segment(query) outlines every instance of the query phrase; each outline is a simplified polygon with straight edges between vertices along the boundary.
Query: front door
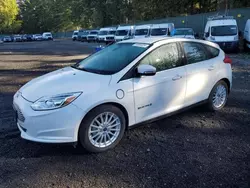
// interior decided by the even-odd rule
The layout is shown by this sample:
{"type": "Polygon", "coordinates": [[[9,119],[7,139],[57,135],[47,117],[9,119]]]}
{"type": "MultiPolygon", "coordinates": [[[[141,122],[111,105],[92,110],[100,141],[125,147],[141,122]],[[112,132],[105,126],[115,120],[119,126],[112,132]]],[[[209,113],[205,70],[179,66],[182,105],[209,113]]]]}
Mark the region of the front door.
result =
{"type": "Polygon", "coordinates": [[[186,89],[186,72],[185,68],[182,64],[179,52],[179,48],[177,43],[170,43],[164,45],[157,48],[142,59],[139,64],[148,64],[154,66],[157,70],[156,75],[152,76],[144,76],[137,78],[133,78],[136,121],[137,123],[151,119],[179,109],[184,105],[184,100],[186,89]]]}

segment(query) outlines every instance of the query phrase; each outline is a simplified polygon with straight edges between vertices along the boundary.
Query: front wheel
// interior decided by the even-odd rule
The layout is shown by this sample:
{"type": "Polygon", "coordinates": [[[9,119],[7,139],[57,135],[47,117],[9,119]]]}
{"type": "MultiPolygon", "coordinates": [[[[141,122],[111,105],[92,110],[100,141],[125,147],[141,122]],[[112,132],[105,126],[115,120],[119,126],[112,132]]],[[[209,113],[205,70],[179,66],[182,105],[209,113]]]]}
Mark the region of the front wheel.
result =
{"type": "Polygon", "coordinates": [[[82,122],[79,131],[79,140],[82,146],[87,150],[91,152],[103,152],[108,150],[116,146],[122,138],[124,134],[125,130],[126,121],[123,113],[120,109],[115,106],[111,105],[103,105],[94,109],[89,113],[87,115],[82,122]]]}
{"type": "Polygon", "coordinates": [[[227,84],[222,80],[221,80],[214,86],[210,94],[208,104],[209,109],[213,111],[217,111],[222,109],[225,105],[227,101],[228,97],[229,90],[227,84]]]}

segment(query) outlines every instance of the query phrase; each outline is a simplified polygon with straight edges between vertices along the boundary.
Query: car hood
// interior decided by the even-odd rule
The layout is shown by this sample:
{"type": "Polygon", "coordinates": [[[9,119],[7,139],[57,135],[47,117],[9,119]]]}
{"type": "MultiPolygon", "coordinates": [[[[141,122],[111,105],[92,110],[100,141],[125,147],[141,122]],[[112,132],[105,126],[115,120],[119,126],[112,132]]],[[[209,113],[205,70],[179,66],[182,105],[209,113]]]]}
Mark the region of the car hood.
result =
{"type": "Polygon", "coordinates": [[[56,71],[46,74],[40,77],[36,78],[32,80],[26,84],[19,90],[24,98],[29,101],[34,102],[40,98],[44,96],[48,96],[67,93],[74,92],[80,92],[87,93],[94,92],[98,91],[101,87],[105,87],[109,84],[111,77],[110,75],[101,75],[75,69],[71,67],[65,67],[67,68],[60,69],[56,71]]]}

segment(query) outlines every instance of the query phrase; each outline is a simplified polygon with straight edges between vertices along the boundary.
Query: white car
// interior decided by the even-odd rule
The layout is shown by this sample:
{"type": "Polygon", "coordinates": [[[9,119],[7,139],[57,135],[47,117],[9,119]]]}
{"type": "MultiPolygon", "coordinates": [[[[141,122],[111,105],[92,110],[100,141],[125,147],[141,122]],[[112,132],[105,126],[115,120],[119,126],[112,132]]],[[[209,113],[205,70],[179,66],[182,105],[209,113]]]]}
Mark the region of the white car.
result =
{"type": "Polygon", "coordinates": [[[96,42],[98,37],[99,30],[91,30],[87,36],[87,42],[96,42]]]}
{"type": "Polygon", "coordinates": [[[194,32],[192,28],[176,28],[178,29],[174,29],[173,32],[172,37],[180,38],[184,38],[195,39],[194,32]]]}
{"type": "Polygon", "coordinates": [[[40,34],[35,34],[34,36],[33,34],[33,39],[36,41],[42,41],[43,39],[42,35],[40,34]]]}
{"type": "Polygon", "coordinates": [[[53,40],[53,37],[51,32],[46,32],[42,34],[43,41],[44,40],[53,40]]]}
{"type": "Polygon", "coordinates": [[[75,31],[74,31],[72,35],[72,39],[73,41],[77,40],[79,31],[77,30],[75,31]]]}
{"type": "Polygon", "coordinates": [[[58,70],[37,78],[24,85],[14,96],[13,105],[17,115],[17,125],[21,132],[21,137],[31,141],[47,143],[74,143],[78,142],[87,150],[93,152],[102,152],[114,147],[122,139],[125,130],[135,125],[161,118],[197,104],[206,103],[211,110],[219,110],[225,106],[232,84],[232,78],[231,61],[218,46],[212,42],[180,38],[152,37],[154,38],[133,39],[120,42],[109,46],[85,59],[76,65],[58,70]]]}

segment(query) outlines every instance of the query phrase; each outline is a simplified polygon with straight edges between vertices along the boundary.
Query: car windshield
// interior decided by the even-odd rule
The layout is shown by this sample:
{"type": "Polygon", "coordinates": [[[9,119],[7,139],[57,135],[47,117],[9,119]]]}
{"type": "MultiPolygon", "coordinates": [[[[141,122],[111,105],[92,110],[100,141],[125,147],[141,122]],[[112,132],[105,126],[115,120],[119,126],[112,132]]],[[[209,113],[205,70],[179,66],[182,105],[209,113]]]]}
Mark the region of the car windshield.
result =
{"type": "Polygon", "coordinates": [[[100,30],[99,35],[107,35],[108,31],[101,31],[100,30]]]}
{"type": "Polygon", "coordinates": [[[137,36],[148,35],[148,33],[149,29],[137,29],[135,32],[136,37],[137,36]]]}
{"type": "Polygon", "coordinates": [[[193,35],[193,30],[191,29],[178,29],[180,30],[176,29],[174,34],[175,36],[178,35],[176,36],[181,35],[193,35]]]}
{"type": "Polygon", "coordinates": [[[82,36],[85,36],[89,34],[89,33],[90,32],[86,31],[84,32],[83,32],[82,36]]]}
{"type": "Polygon", "coordinates": [[[155,36],[166,35],[168,30],[167,28],[154,28],[156,29],[151,29],[151,36],[155,36]]]}
{"type": "Polygon", "coordinates": [[[108,34],[111,35],[115,35],[116,31],[114,29],[113,31],[109,31],[108,34]]]}
{"type": "Polygon", "coordinates": [[[45,36],[51,36],[51,34],[45,34],[45,36]]]}
{"type": "Polygon", "coordinates": [[[74,32],[73,35],[78,35],[78,32],[74,32]]]}
{"type": "Polygon", "coordinates": [[[129,64],[137,57],[146,50],[149,46],[148,44],[136,43],[118,43],[111,45],[96,53],[90,56],[79,63],[73,66],[75,68],[81,70],[98,74],[106,74],[108,75],[113,74],[118,72],[128,65],[129,64]]]}
{"type": "Polygon", "coordinates": [[[97,35],[99,33],[96,31],[91,31],[90,34],[97,35]]]}
{"type": "Polygon", "coordinates": [[[128,34],[128,30],[117,30],[116,32],[116,36],[126,36],[128,34]]]}
{"type": "Polygon", "coordinates": [[[214,36],[230,36],[237,35],[237,26],[233,25],[227,25],[225,26],[217,26],[211,27],[211,35],[214,36]]]}
{"type": "Polygon", "coordinates": [[[35,36],[40,37],[41,35],[40,34],[36,34],[35,36]]]}

